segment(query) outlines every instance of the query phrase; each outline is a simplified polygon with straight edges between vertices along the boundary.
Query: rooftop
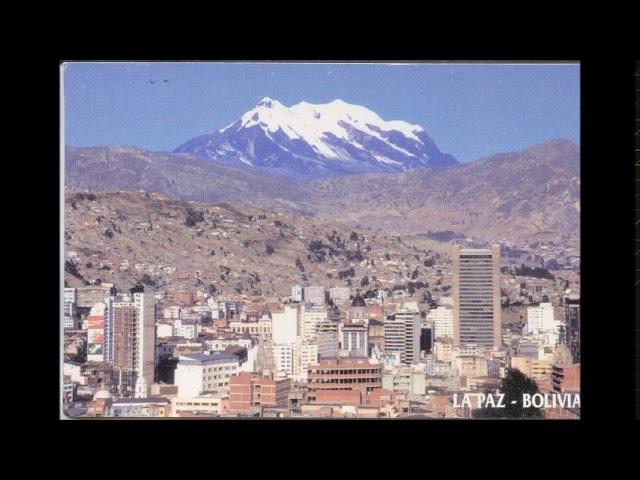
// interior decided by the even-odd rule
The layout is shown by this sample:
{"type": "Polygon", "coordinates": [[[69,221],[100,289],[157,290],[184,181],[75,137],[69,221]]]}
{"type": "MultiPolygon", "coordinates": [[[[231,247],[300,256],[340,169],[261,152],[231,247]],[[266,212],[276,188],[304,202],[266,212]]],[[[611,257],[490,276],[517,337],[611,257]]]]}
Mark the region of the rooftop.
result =
{"type": "Polygon", "coordinates": [[[235,362],[239,361],[238,355],[226,352],[216,352],[210,353],[198,352],[189,354],[181,355],[179,359],[179,363],[184,364],[207,364],[218,363],[235,362]]]}

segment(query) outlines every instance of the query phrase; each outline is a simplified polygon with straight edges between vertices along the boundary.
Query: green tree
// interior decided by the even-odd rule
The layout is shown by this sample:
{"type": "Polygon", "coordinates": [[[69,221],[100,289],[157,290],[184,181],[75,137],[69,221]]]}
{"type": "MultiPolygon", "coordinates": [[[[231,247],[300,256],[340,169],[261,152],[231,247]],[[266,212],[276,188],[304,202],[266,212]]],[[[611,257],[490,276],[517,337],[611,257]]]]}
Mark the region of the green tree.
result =
{"type": "Polygon", "coordinates": [[[491,407],[478,409],[473,412],[473,418],[543,418],[543,413],[540,408],[532,407],[523,408],[523,394],[528,394],[532,395],[539,392],[537,385],[534,380],[528,377],[518,370],[509,368],[501,382],[499,389],[500,393],[504,394],[504,402],[505,408],[495,408],[491,407]]]}

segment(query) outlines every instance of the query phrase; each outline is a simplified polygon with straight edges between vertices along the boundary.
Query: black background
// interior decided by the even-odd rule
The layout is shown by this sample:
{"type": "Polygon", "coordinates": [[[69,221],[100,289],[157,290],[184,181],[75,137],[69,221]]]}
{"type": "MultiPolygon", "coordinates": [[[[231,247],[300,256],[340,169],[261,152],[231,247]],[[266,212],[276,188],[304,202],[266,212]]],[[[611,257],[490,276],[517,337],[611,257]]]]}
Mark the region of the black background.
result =
{"type": "MultiPolygon", "coordinates": [[[[603,449],[611,447],[610,440],[623,437],[620,429],[634,424],[634,294],[634,95],[635,49],[633,15],[612,18],[603,12],[588,24],[578,15],[559,16],[559,12],[546,10],[485,22],[467,9],[445,15],[409,9],[397,12],[387,5],[382,19],[344,18],[341,11],[325,7],[307,12],[292,21],[268,11],[250,18],[243,14],[190,11],[171,12],[165,19],[140,17],[134,20],[121,10],[106,21],[104,12],[79,21],[70,16],[53,25],[50,35],[40,35],[31,24],[15,40],[36,39],[34,47],[26,47],[21,59],[26,68],[11,78],[27,90],[14,96],[20,113],[13,125],[26,137],[11,168],[27,167],[24,173],[7,172],[6,189],[13,188],[7,208],[18,216],[4,233],[16,237],[21,251],[38,263],[42,277],[30,275],[21,259],[15,259],[25,279],[17,300],[12,322],[21,321],[20,341],[11,351],[11,356],[31,358],[35,363],[13,388],[21,394],[12,399],[20,422],[34,420],[42,439],[75,452],[69,459],[84,455],[85,447],[100,458],[98,465],[120,454],[120,448],[133,449],[139,447],[159,455],[158,465],[172,462],[176,450],[195,448],[194,457],[203,459],[206,470],[214,476],[219,461],[208,449],[219,453],[237,450],[246,461],[235,467],[252,470],[251,456],[267,449],[279,453],[268,466],[287,469],[296,456],[309,471],[349,455],[352,449],[366,449],[358,461],[376,465],[401,461],[420,472],[439,460],[430,455],[439,446],[464,458],[481,447],[487,452],[482,463],[471,465],[479,471],[499,472],[515,441],[541,434],[540,456],[531,460],[536,471],[551,473],[547,464],[556,455],[571,465],[583,459],[565,452],[588,432],[598,429],[606,431],[596,446],[603,449]],[[581,226],[582,418],[578,421],[339,421],[233,421],[113,421],[59,420],[59,150],[59,62],[75,60],[364,60],[431,61],[438,60],[581,61],[581,226]],[[23,232],[24,215],[38,220],[27,222],[34,232],[23,232]],[[403,457],[408,446],[423,452],[414,457],[403,457]],[[295,447],[309,448],[307,456],[292,453],[295,447]],[[92,441],[112,447],[96,451],[92,441]],[[39,301],[37,311],[31,312],[31,299],[39,301]]],[[[14,368],[7,357],[4,368],[14,368]]]]}

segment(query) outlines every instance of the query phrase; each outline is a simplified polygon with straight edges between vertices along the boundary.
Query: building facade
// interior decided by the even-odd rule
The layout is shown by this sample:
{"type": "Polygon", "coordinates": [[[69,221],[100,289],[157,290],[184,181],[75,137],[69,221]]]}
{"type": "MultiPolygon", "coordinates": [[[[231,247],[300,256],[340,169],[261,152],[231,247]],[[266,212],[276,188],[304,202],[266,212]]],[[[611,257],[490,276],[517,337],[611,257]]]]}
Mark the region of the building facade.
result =
{"type": "Polygon", "coordinates": [[[463,249],[458,245],[454,245],[452,249],[453,269],[453,280],[452,291],[453,295],[454,339],[457,345],[475,344],[500,347],[502,342],[501,333],[502,324],[501,317],[500,258],[500,245],[494,245],[487,249],[463,249]]]}

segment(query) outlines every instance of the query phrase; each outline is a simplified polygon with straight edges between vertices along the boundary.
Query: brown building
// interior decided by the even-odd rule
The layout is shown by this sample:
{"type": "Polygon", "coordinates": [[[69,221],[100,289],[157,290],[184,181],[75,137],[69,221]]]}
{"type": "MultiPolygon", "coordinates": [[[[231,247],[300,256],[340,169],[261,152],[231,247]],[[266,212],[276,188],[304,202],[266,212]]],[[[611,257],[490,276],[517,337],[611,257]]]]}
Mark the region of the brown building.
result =
{"type": "Polygon", "coordinates": [[[551,373],[551,378],[552,390],[556,392],[580,392],[580,364],[568,365],[560,365],[554,364],[551,373]]]}
{"type": "Polygon", "coordinates": [[[369,320],[376,320],[380,322],[383,322],[385,318],[385,315],[383,307],[379,305],[369,305],[371,306],[367,306],[367,313],[369,320]]]}
{"type": "Polygon", "coordinates": [[[383,364],[371,364],[367,358],[348,357],[350,358],[339,358],[323,359],[319,363],[308,366],[308,397],[310,401],[316,401],[316,392],[331,390],[358,390],[362,394],[367,394],[378,388],[382,388],[382,378],[383,364]]]}
{"type": "Polygon", "coordinates": [[[232,412],[249,412],[254,408],[258,408],[264,406],[287,405],[288,401],[288,396],[291,390],[291,383],[289,379],[276,379],[256,373],[244,372],[230,377],[229,382],[229,410],[232,412]]]}

